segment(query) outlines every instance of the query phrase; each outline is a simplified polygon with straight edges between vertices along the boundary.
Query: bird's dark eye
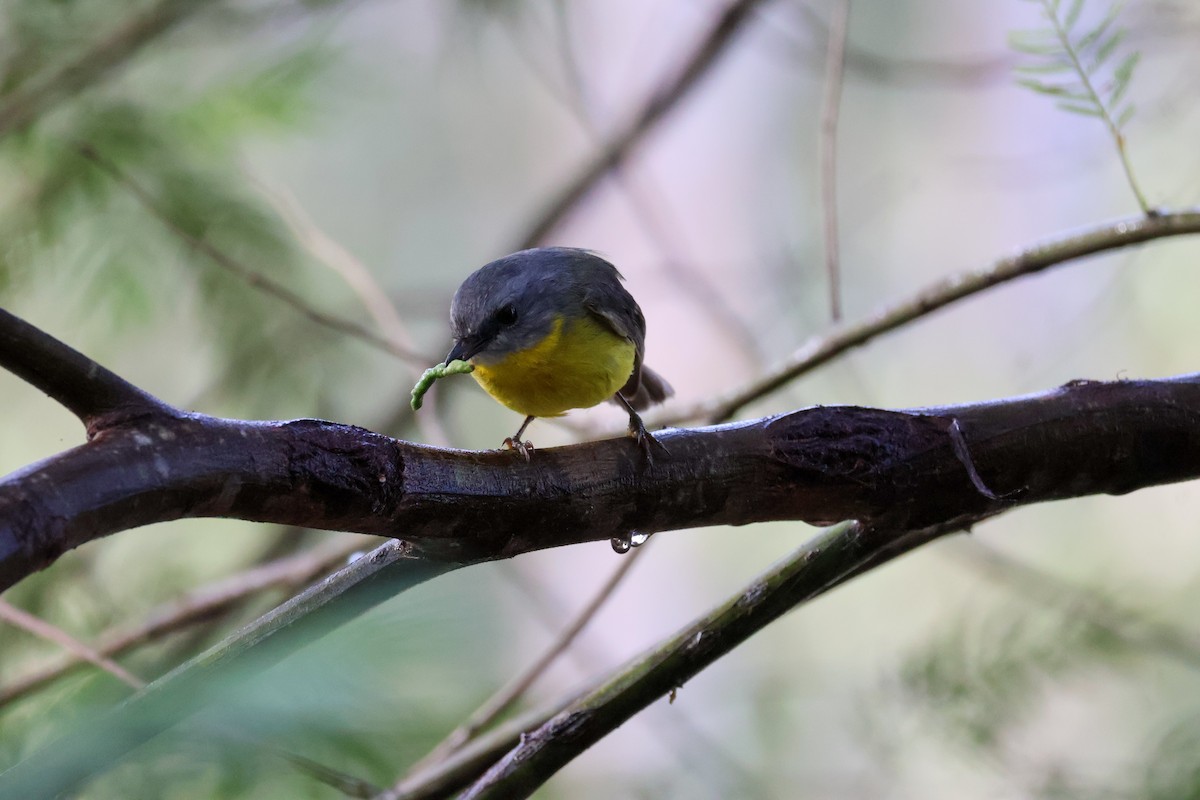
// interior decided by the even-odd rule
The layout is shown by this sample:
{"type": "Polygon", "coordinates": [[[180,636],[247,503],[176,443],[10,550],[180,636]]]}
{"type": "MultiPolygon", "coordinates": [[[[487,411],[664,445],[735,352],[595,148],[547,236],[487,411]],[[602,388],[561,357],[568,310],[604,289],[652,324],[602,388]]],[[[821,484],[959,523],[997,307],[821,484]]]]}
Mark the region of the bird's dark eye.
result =
{"type": "Polygon", "coordinates": [[[498,323],[503,326],[508,326],[514,324],[517,320],[517,312],[514,306],[510,305],[506,305],[496,312],[495,318],[498,323]]]}

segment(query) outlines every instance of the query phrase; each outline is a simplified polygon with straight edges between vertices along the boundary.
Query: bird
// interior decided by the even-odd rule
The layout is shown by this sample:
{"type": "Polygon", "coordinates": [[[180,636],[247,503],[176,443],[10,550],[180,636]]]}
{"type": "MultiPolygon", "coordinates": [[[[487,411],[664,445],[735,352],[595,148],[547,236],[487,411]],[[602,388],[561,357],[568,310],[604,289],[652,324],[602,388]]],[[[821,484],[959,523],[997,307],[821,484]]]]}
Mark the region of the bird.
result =
{"type": "Polygon", "coordinates": [[[467,361],[478,384],[499,403],[527,417],[515,434],[505,439],[502,446],[520,451],[528,460],[532,445],[521,438],[534,418],[558,416],[571,409],[591,407],[608,400],[621,406],[629,414],[629,432],[649,458],[651,446],[666,449],[648,432],[638,412],[663,401],[674,393],[669,383],[643,363],[646,326],[642,310],[623,284],[623,278],[614,265],[590,250],[566,247],[546,247],[523,250],[490,262],[469,275],[454,294],[450,311],[453,345],[444,362],[467,361]]]}

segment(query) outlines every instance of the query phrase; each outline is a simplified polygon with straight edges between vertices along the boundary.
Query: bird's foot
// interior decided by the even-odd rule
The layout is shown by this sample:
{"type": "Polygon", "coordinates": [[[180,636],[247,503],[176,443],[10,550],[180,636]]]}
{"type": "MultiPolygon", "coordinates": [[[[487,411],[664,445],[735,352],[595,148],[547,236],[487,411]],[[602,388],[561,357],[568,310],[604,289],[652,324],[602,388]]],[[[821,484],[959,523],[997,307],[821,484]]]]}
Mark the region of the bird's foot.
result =
{"type": "Polygon", "coordinates": [[[640,450],[644,453],[647,463],[653,463],[653,456],[656,449],[665,455],[669,455],[669,450],[647,430],[640,417],[630,417],[629,434],[636,442],[640,450]]]}
{"type": "Polygon", "coordinates": [[[522,440],[516,437],[507,437],[502,443],[502,449],[517,451],[528,463],[535,448],[532,442],[522,440]]]}
{"type": "Polygon", "coordinates": [[[625,408],[629,416],[629,435],[635,439],[639,448],[644,454],[647,464],[653,464],[653,450],[656,448],[664,454],[669,454],[668,449],[653,436],[649,433],[640,417],[627,398],[619,392],[614,397],[617,402],[625,408]]]}

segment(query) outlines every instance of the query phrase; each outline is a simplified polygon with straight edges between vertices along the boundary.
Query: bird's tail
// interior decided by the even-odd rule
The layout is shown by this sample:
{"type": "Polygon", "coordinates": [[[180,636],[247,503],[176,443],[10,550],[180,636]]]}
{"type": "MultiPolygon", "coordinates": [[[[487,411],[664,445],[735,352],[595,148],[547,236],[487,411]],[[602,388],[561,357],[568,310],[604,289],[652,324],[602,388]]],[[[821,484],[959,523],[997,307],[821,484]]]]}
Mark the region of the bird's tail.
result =
{"type": "Polygon", "coordinates": [[[655,405],[661,403],[674,394],[674,390],[668,382],[655,372],[647,367],[643,366],[640,372],[640,379],[635,390],[631,394],[629,384],[621,390],[621,394],[634,410],[641,411],[655,405]]]}

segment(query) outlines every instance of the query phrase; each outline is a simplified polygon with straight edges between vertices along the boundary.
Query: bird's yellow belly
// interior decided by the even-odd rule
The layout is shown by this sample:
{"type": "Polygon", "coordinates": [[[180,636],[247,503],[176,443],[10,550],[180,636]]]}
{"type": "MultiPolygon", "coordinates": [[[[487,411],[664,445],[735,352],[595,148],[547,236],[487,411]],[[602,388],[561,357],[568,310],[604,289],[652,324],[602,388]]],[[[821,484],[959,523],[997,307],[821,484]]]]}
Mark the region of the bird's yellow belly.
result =
{"type": "Polygon", "coordinates": [[[476,362],[472,374],[481,386],[499,402],[519,413],[534,417],[556,416],[570,409],[590,407],[611,398],[626,382],[632,373],[636,351],[632,342],[616,334],[590,317],[586,316],[566,324],[560,319],[547,337],[538,345],[490,364],[476,362]]]}

